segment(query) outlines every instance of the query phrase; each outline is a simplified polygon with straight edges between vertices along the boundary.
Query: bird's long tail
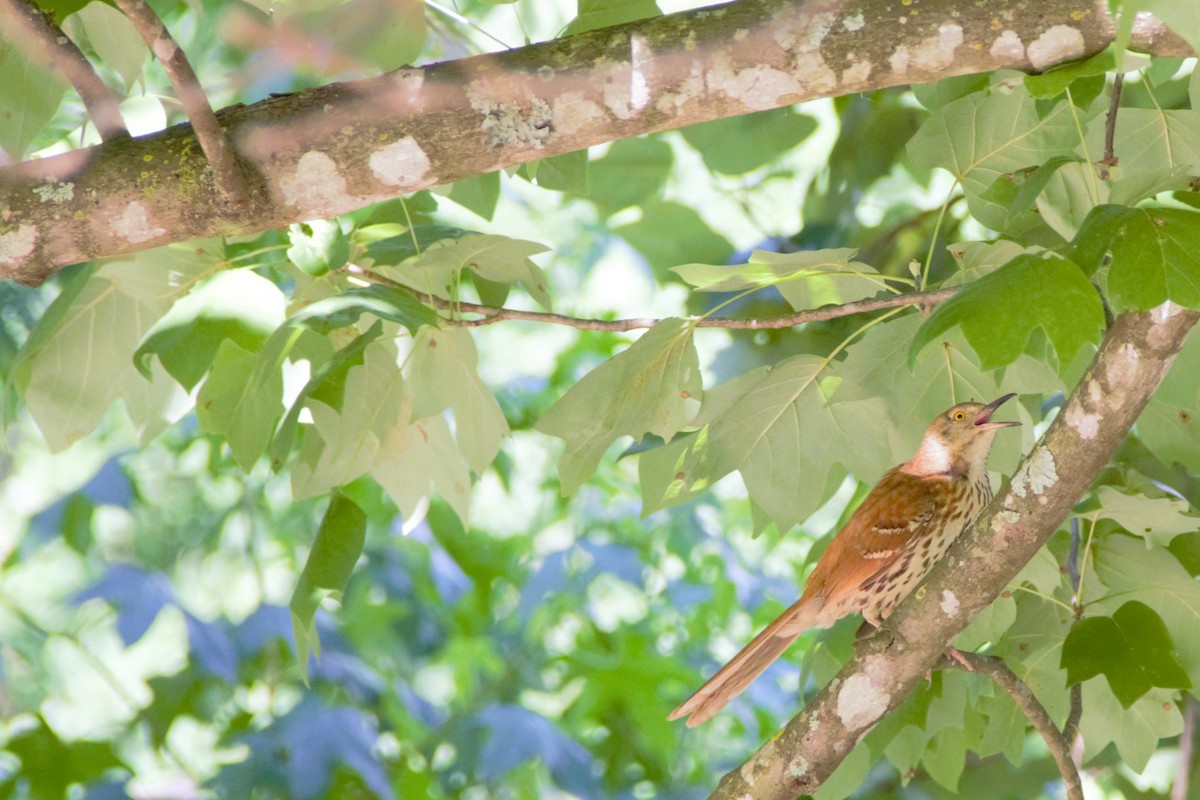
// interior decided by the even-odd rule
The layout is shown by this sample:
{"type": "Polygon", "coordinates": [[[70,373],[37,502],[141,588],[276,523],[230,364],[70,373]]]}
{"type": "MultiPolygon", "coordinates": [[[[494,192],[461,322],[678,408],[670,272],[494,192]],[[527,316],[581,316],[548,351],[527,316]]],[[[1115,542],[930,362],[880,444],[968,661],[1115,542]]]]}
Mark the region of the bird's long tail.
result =
{"type": "Polygon", "coordinates": [[[691,696],[668,716],[671,721],[689,715],[686,723],[688,727],[697,726],[711,717],[744,690],[794,642],[803,631],[813,626],[821,604],[819,600],[803,598],[790,607],[771,623],[691,696]]]}

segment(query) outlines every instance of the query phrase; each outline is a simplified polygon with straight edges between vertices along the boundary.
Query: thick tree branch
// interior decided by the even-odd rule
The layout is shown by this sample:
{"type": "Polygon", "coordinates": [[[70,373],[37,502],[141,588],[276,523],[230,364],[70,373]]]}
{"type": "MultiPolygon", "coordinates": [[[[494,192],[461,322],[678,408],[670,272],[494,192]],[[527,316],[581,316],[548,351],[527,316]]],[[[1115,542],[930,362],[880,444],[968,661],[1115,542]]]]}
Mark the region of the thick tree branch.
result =
{"type": "MultiPolygon", "coordinates": [[[[918,9],[886,0],[739,0],[728,4],[636,22],[499,53],[398,71],[373,79],[336,84],[217,113],[239,161],[259,179],[252,204],[236,208],[224,202],[192,127],[180,126],[132,141],[113,143],[0,169],[0,277],[36,284],[66,264],[202,236],[243,234],[339,214],[397,195],[612,140],[825,97],[1005,68],[1036,70],[1103,50],[1115,36],[1106,0],[994,0],[985,4],[922,0],[918,9]],[[37,189],[52,182],[57,189],[47,201],[37,189]]],[[[1176,46],[1168,36],[1137,41],[1133,45],[1176,46]]]]}
{"type": "Polygon", "coordinates": [[[1022,463],[1007,486],[933,570],[924,585],[899,605],[878,633],[858,644],[855,657],[809,702],[805,709],[738,769],[724,776],[712,797],[786,800],[814,791],[886,712],[899,705],[969,621],[998,595],[1062,523],[1125,436],[1155,390],[1200,314],[1168,302],[1148,312],[1121,314],[1107,333],[1092,364],[1040,441],[1022,463]]]}
{"type": "MultiPolygon", "coordinates": [[[[423,303],[451,312],[482,315],[479,319],[448,318],[446,323],[460,327],[478,327],[510,320],[521,320],[561,325],[582,330],[621,332],[650,328],[662,320],[655,318],[633,318],[610,320],[580,318],[554,313],[492,307],[468,302],[452,301],[418,291],[378,273],[348,264],[346,272],[372,282],[404,291],[423,303]]],[[[910,305],[930,307],[946,300],[958,293],[964,285],[922,293],[908,293],[806,310],[780,316],[754,319],[698,318],[695,327],[749,330],[783,329],[809,322],[830,320],[855,314],[910,305]]]]}
{"type": "MultiPolygon", "coordinates": [[[[1046,709],[1029,688],[1000,658],[958,651],[959,655],[972,670],[987,676],[1008,693],[1045,742],[1062,776],[1068,800],[1085,800],[1079,772],[1072,758],[1070,741],[1058,729],[1046,709]]],[[[964,668],[965,665],[949,658],[943,658],[941,664],[942,668],[964,668]]]]}
{"type": "Polygon", "coordinates": [[[156,13],[144,0],[115,0],[117,5],[135,27],[167,75],[186,114],[201,148],[209,162],[216,187],[225,198],[239,205],[244,204],[248,198],[247,181],[227,138],[226,132],[217,119],[203,89],[182,48],[177,44],[156,13]]]}
{"type": "Polygon", "coordinates": [[[54,21],[51,15],[29,0],[0,0],[0,28],[8,34],[5,38],[26,51],[29,56],[52,63],[76,90],[100,136],[105,141],[129,135],[119,111],[119,99],[103,82],[85,56],[54,21]]]}

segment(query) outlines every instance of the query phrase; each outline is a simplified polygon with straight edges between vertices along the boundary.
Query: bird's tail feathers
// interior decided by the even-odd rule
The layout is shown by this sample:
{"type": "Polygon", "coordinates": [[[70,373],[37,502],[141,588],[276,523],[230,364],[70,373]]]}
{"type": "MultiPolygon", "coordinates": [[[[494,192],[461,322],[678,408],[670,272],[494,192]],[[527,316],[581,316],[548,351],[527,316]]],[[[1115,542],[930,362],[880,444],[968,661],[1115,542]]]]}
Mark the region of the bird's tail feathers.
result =
{"type": "Polygon", "coordinates": [[[790,607],[760,633],[687,700],[669,715],[670,721],[689,715],[686,723],[688,727],[694,727],[709,719],[746,688],[795,641],[802,632],[814,625],[822,603],[816,599],[803,598],[790,607]]]}

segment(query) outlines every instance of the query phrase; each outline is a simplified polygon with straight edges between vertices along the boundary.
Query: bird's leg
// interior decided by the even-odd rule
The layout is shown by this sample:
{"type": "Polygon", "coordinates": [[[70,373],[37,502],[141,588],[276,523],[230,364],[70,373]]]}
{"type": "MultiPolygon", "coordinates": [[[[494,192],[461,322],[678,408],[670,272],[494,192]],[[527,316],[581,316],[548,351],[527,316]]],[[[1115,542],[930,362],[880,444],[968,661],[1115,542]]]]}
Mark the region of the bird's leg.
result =
{"type": "Polygon", "coordinates": [[[967,672],[973,672],[974,668],[961,651],[951,645],[946,648],[945,655],[960,664],[967,672]]]}

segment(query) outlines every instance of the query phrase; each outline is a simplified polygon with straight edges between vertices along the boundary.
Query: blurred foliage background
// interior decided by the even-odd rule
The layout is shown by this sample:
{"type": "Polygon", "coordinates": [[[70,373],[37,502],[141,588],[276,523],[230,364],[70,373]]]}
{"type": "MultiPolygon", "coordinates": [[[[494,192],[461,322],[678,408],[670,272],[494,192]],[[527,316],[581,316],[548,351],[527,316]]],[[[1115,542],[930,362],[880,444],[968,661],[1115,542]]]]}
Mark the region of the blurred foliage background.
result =
{"type": "MultiPolygon", "coordinates": [[[[700,798],[798,709],[800,696],[848,654],[858,620],[807,637],[721,716],[695,731],[666,722],[666,715],[706,674],[795,599],[808,561],[866,487],[844,472],[804,476],[824,492],[821,508],[789,532],[760,523],[736,475],[687,504],[641,517],[635,444],[618,442],[584,486],[564,497],[554,465],[564,444],[531,427],[581,376],[626,346],[631,337],[515,321],[478,329],[479,371],[512,430],[493,465],[475,477],[468,523],[437,495],[405,515],[370,476],[344,488],[368,517],[365,550],[341,600],[327,599],[315,617],[321,653],[299,668],[287,606],[329,500],[293,500],[289,473],[274,474],[263,459],[245,473],[225,444],[188,413],[147,442],[119,403],[96,431],[53,454],[12,385],[17,355],[71,271],[37,289],[1,284],[0,369],[5,379],[5,446],[0,454],[0,798],[352,798],[700,798]]],[[[753,248],[782,252],[849,246],[882,274],[908,279],[928,254],[930,284],[960,269],[944,243],[983,236],[946,174],[914,164],[903,147],[927,114],[908,89],[830,99],[625,141],[420,193],[370,213],[544,242],[555,252],[535,258],[549,277],[556,309],[582,318],[700,314],[730,297],[692,293],[670,266],[744,262],[753,248]]],[[[514,2],[382,0],[267,2],[155,2],[219,107],[395,68],[484,52],[695,5],[681,2],[514,2]]],[[[967,709],[1004,703],[970,675],[936,675],[893,720],[887,760],[853,755],[818,798],[1053,797],[1059,778],[1040,740],[1018,719],[1002,731],[967,709]],[[966,727],[996,754],[968,757],[961,742],[966,727]]],[[[135,136],[183,120],[164,79],[120,14],[106,4],[48,3],[125,100],[121,109],[135,136]]],[[[850,318],[794,330],[696,333],[706,387],[792,354],[827,355],[864,321],[850,318]]],[[[1180,761],[1178,710],[1146,723],[1136,759],[1116,744],[1091,755],[1088,789],[1103,797],[1164,798],[1180,761]]],[[[40,82],[35,105],[16,80],[0,92],[27,122],[0,140],[10,159],[61,152],[96,141],[73,91],[40,82]]],[[[1194,450],[1172,459],[1169,413],[1148,440],[1131,439],[1110,482],[1127,481],[1126,466],[1194,501],[1194,450]]],[[[227,244],[281,286],[301,281],[284,250],[318,234],[299,226],[227,244]]],[[[1030,361],[1012,367],[1007,380],[1026,386],[1025,419],[1039,423],[1061,399],[1058,376],[1030,361]]],[[[737,301],[725,315],[764,316],[791,311],[785,298],[770,288],[737,301]]],[[[1164,61],[1157,103],[1186,105],[1188,68],[1164,61]]],[[[1044,593],[1054,595],[1066,532],[1036,569],[1044,593]]],[[[921,401],[935,411],[953,400],[945,375],[921,401]]],[[[1195,542],[1176,538],[1179,562],[1196,571],[1195,542]]],[[[1156,525],[1195,528],[1155,505],[1156,525]]],[[[21,57],[10,46],[0,64],[16,75],[21,57]]],[[[984,76],[959,80],[959,93],[988,84],[984,76]]],[[[863,442],[888,458],[895,443],[863,442]]]]}

